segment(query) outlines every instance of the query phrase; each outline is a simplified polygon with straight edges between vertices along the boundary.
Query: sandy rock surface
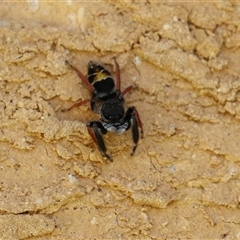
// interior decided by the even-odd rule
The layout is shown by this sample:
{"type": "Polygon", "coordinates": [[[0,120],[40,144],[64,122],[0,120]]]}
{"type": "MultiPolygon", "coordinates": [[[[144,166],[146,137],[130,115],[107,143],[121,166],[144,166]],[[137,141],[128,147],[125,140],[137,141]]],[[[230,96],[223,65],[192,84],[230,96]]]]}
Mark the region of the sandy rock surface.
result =
{"type": "Polygon", "coordinates": [[[118,1],[78,2],[70,1],[54,2],[28,1],[15,3],[1,1],[0,6],[0,90],[0,239],[240,239],[240,180],[240,76],[240,32],[239,5],[237,1],[185,3],[181,2],[169,3],[118,1]],[[138,110],[143,123],[144,133],[134,156],[130,156],[133,144],[130,130],[120,136],[109,132],[105,137],[106,145],[114,161],[110,162],[103,158],[87,132],[86,123],[92,120],[99,120],[99,115],[92,113],[89,104],[64,112],[60,111],[77,101],[87,99],[92,95],[76,74],[66,63],[66,59],[86,75],[88,61],[93,60],[105,66],[115,78],[114,56],[121,68],[122,90],[131,85],[135,88],[125,96],[126,107],[135,106],[138,110]]]}

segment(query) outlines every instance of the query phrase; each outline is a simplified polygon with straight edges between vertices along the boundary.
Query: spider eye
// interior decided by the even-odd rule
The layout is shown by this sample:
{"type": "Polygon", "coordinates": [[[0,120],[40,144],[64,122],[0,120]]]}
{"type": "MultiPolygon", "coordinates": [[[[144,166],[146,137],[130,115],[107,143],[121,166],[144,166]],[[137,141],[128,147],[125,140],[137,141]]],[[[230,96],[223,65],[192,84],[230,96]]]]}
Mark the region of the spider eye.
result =
{"type": "Polygon", "coordinates": [[[108,120],[113,121],[120,120],[123,116],[123,114],[121,113],[117,113],[111,112],[113,113],[103,116],[108,120]]]}

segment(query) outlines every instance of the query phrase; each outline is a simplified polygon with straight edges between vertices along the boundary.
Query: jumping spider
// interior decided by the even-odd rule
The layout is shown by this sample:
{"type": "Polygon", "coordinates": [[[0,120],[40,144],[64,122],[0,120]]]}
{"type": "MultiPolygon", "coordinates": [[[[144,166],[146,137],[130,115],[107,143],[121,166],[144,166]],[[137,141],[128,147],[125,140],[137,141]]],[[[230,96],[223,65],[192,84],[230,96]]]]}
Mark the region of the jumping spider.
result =
{"type": "Polygon", "coordinates": [[[139,116],[137,109],[133,106],[127,109],[125,113],[124,104],[124,100],[123,96],[132,89],[132,86],[127,87],[122,93],[121,88],[120,72],[119,65],[114,58],[116,69],[116,85],[110,73],[103,67],[100,64],[90,61],[88,65],[88,73],[87,77],[82,74],[76,67],[67,62],[71,68],[75,71],[85,84],[87,88],[91,91],[92,95],[91,99],[84,100],[76,103],[69,108],[61,111],[68,111],[76,107],[84,104],[90,102],[91,108],[93,112],[100,114],[100,121],[92,121],[87,123],[87,128],[90,135],[104,157],[111,161],[113,161],[111,157],[107,153],[107,149],[104,142],[102,135],[106,134],[107,131],[114,132],[120,134],[132,127],[132,133],[134,145],[131,156],[135,153],[139,139],[139,127],[140,129],[141,135],[143,138],[143,130],[142,123],[139,116]]]}

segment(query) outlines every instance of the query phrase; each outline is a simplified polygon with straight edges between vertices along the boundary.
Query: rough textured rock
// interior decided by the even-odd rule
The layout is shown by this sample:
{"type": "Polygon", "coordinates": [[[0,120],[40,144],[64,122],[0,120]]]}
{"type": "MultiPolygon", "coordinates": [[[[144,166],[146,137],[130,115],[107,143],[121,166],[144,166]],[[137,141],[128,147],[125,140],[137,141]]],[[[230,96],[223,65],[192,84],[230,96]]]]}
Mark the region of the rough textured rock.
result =
{"type": "Polygon", "coordinates": [[[73,1],[57,2],[26,1],[19,3],[4,2],[0,3],[0,115],[0,239],[200,239],[239,239],[240,165],[240,97],[239,6],[237,2],[231,1],[206,3],[202,2],[188,3],[181,2],[169,3],[122,1],[77,2],[73,1]],[[131,130],[122,135],[106,134],[105,140],[114,162],[103,159],[87,132],[86,123],[100,117],[90,111],[90,106],[86,105],[67,112],[60,111],[78,100],[89,99],[90,92],[66,63],[66,59],[86,74],[88,60],[100,61],[115,77],[114,56],[121,67],[122,89],[132,84],[135,88],[125,96],[126,107],[136,106],[144,125],[144,137],[141,141],[134,156],[130,156],[132,147],[131,130]]]}

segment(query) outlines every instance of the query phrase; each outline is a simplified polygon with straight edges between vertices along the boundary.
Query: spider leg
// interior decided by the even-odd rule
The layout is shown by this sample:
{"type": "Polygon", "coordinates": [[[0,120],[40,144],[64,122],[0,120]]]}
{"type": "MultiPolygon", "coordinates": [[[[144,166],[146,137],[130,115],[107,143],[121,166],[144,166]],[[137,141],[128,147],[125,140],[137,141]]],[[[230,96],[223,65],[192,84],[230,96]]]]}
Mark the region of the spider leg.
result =
{"type": "Polygon", "coordinates": [[[96,92],[94,91],[92,95],[92,97],[90,101],[91,109],[93,112],[99,114],[100,112],[100,108],[99,106],[101,101],[100,100],[96,92]]]}
{"type": "Polygon", "coordinates": [[[92,93],[95,89],[91,83],[89,82],[87,77],[82,74],[80,70],[78,70],[75,66],[71,65],[67,60],[66,62],[77,74],[82,80],[85,84],[88,89],[89,89],[92,93]]]}
{"type": "Polygon", "coordinates": [[[131,86],[127,87],[122,93],[121,90],[121,80],[120,73],[120,69],[115,57],[114,56],[114,60],[116,69],[116,89],[120,96],[122,96],[122,97],[134,87],[131,86]]]}
{"type": "Polygon", "coordinates": [[[96,101],[98,100],[95,88],[93,86],[88,80],[88,78],[82,74],[80,70],[79,70],[68,62],[69,61],[66,61],[66,65],[67,63],[77,74],[82,80],[88,89],[92,92],[92,96],[93,96],[91,100],[89,99],[82,101],[80,101],[74,104],[70,107],[66,109],[63,109],[62,112],[70,111],[72,109],[76,107],[80,106],[89,102],[91,103],[91,109],[95,112],[97,113],[96,101]]]}
{"type": "Polygon", "coordinates": [[[117,62],[115,56],[114,59],[116,70],[116,91],[117,89],[120,93],[121,89],[121,82],[120,71],[119,66],[117,62]]]}
{"type": "Polygon", "coordinates": [[[123,96],[131,90],[132,90],[133,86],[131,86],[127,87],[123,92],[122,91],[120,95],[123,97],[123,96]]]}
{"type": "Polygon", "coordinates": [[[91,101],[90,99],[88,99],[81,101],[77,102],[70,107],[66,109],[63,109],[60,111],[64,112],[69,111],[76,107],[83,105],[91,101]]]}
{"type": "MultiPolygon", "coordinates": [[[[136,150],[138,144],[139,138],[139,127],[140,129],[142,139],[143,137],[143,130],[142,123],[139,116],[137,109],[135,107],[131,107],[127,110],[126,115],[126,121],[129,121],[131,123],[132,129],[132,133],[134,145],[131,155],[132,156],[133,156],[136,150]]],[[[130,125],[129,126],[130,128],[130,125]]]]}
{"type": "Polygon", "coordinates": [[[88,131],[93,140],[98,147],[102,155],[112,162],[113,160],[107,153],[106,145],[105,144],[102,135],[107,133],[107,131],[103,126],[101,122],[96,121],[92,121],[88,123],[87,126],[88,131]]]}

